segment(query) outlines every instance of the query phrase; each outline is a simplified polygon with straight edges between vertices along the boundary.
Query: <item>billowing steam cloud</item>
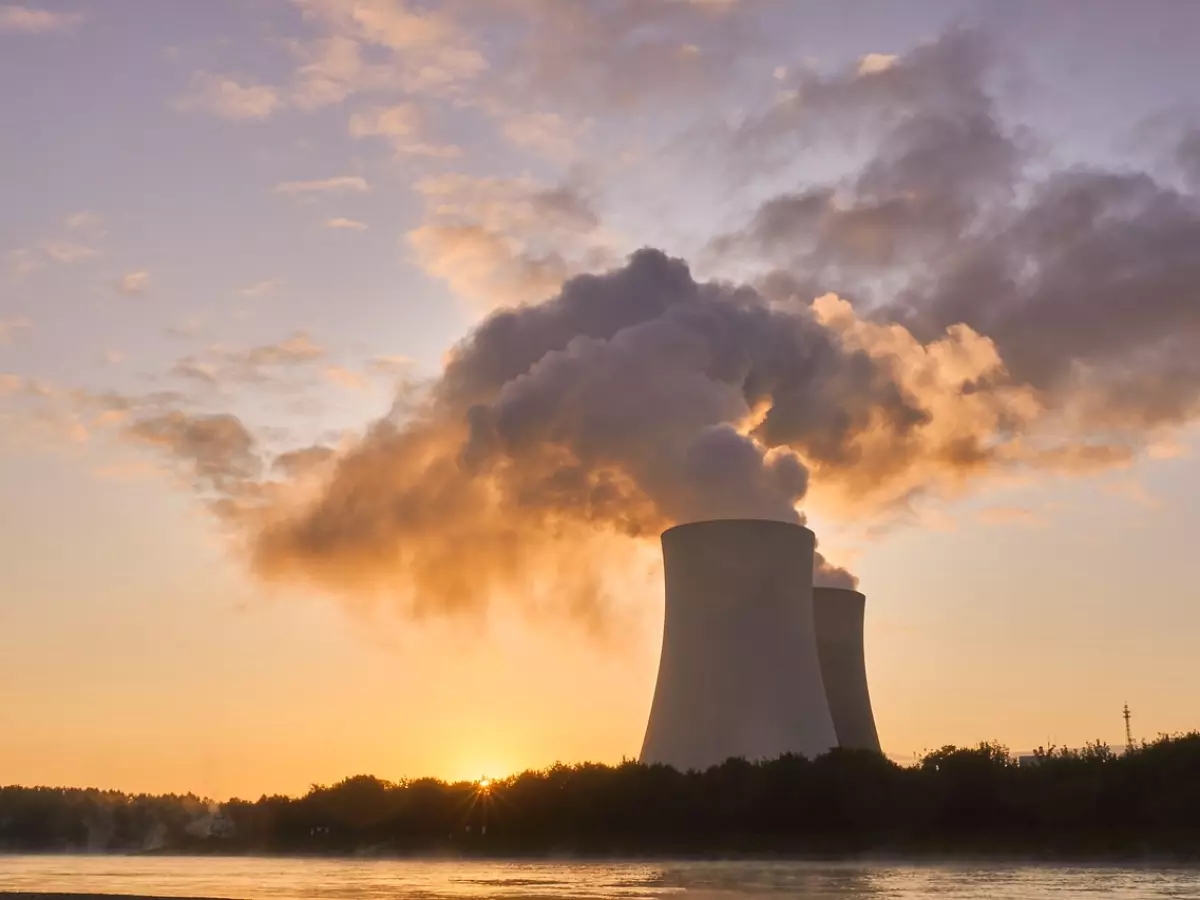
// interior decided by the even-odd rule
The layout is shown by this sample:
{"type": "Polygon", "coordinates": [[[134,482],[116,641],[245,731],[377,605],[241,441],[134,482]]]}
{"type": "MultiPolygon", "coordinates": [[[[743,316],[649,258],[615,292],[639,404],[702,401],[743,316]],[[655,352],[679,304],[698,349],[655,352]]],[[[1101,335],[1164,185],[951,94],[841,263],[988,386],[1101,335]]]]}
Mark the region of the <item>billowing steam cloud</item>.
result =
{"type": "MultiPolygon", "coordinates": [[[[744,231],[717,239],[717,250],[776,258],[785,268],[766,280],[776,293],[797,294],[803,303],[828,289],[859,298],[876,320],[900,323],[923,342],[960,323],[990,338],[1013,382],[1030,385],[1057,409],[1067,407],[1092,434],[1183,422],[1194,416],[1200,387],[1200,365],[1194,352],[1200,332],[1200,212],[1196,196],[1136,170],[1114,172],[1079,166],[1034,180],[1022,176],[1036,160],[1022,131],[1004,126],[985,87],[990,47],[980,33],[956,30],[878,72],[849,71],[828,79],[806,77],[792,99],[746,125],[738,137],[747,154],[810,130],[818,121],[862,131],[878,130],[879,150],[851,180],[780,195],[763,204],[744,231]]],[[[1191,131],[1177,143],[1181,182],[1194,185],[1197,138],[1191,131]]]]}
{"type": "MultiPolygon", "coordinates": [[[[1039,456],[1026,450],[1017,427],[1040,412],[1034,392],[1008,383],[991,342],[960,325],[924,346],[901,328],[861,322],[848,304],[830,294],[811,306],[777,309],[751,288],[695,281],[683,261],[644,249],[619,270],[571,279],[557,296],[542,304],[497,312],[464,341],[427,397],[400,422],[382,421],[353,451],[336,461],[315,495],[295,509],[262,508],[253,546],[255,564],[264,576],[312,579],[337,592],[397,592],[418,610],[471,608],[497,592],[517,592],[552,569],[590,585],[583,595],[594,596],[601,572],[588,566],[594,536],[654,536],[670,524],[702,518],[750,516],[795,521],[812,473],[856,503],[891,504],[936,483],[951,487],[977,472],[999,465],[1038,462],[1039,456]]],[[[849,577],[830,568],[822,580],[848,584],[849,577]]]]}
{"type": "MultiPolygon", "coordinates": [[[[255,570],[268,579],[301,579],[342,595],[395,597],[417,614],[472,610],[499,596],[536,600],[595,615],[616,549],[680,521],[749,515],[797,522],[806,496],[834,512],[869,514],[903,505],[924,492],[955,492],[981,476],[1018,467],[1077,472],[1128,460],[1159,429],[1190,421],[1200,405],[1200,204],[1195,196],[1145,174],[1077,169],[1027,181],[1028,152],[1017,132],[1002,127],[983,84],[986,46],[977,35],[955,32],[885,67],[859,67],[827,80],[807,78],[788,101],[746,125],[737,138],[739,151],[769,164],[769,152],[828,119],[857,134],[881,128],[879,152],[845,183],[804,188],[767,201],[743,230],[713,241],[720,254],[775,261],[757,287],[695,280],[685,262],[646,248],[612,271],[573,278],[545,302],[495,312],[460,343],[441,376],[347,451],[313,447],[277,461],[282,482],[220,479],[207,462],[214,452],[248,472],[247,448],[226,419],[194,425],[178,417],[140,428],[142,439],[171,444],[201,440],[196,472],[222,492],[221,513],[241,527],[255,570]]],[[[850,575],[825,566],[822,581],[851,585],[850,575]]]]}
{"type": "Polygon", "coordinates": [[[926,418],[883,367],[807,312],[777,312],[751,289],[695,282],[684,262],[644,249],[619,270],[570,280],[555,299],[494,314],[463,342],[426,398],[402,422],[382,421],[358,447],[338,460],[314,500],[282,517],[272,508],[254,543],[255,563],[264,575],[310,577],[336,590],[400,589],[419,610],[429,604],[459,608],[480,603],[488,588],[517,590],[554,560],[562,571],[595,578],[572,550],[586,551],[595,535],[652,536],[673,523],[708,517],[751,516],[800,521],[796,507],[809,485],[806,459],[839,458],[859,431],[874,426],[901,439],[926,418]]]}

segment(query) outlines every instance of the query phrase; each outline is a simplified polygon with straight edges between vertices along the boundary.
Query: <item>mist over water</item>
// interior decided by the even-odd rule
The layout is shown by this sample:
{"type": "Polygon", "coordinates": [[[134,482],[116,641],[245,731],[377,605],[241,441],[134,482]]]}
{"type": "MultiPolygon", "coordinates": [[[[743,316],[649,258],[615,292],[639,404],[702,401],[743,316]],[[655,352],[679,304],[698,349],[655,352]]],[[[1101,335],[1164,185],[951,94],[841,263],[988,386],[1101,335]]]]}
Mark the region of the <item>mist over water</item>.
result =
{"type": "Polygon", "coordinates": [[[277,898],[425,898],[685,898],[786,897],[825,900],[947,898],[951,900],[1018,900],[1050,896],[1063,900],[1101,896],[1122,900],[1200,897],[1200,869],[1049,865],[772,862],[531,862],[150,857],[44,855],[0,857],[0,890],[273,900],[277,898]]]}

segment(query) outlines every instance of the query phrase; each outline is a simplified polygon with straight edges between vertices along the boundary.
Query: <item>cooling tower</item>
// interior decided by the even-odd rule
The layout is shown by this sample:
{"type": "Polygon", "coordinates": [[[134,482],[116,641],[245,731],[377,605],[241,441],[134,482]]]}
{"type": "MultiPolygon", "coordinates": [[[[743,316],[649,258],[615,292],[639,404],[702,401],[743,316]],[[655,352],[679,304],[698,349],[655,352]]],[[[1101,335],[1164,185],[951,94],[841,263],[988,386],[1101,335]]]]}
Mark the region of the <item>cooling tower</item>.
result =
{"type": "Polygon", "coordinates": [[[822,681],[813,622],[812,590],[814,534],[802,526],[782,522],[740,519],[706,521],[678,526],[662,533],[665,580],[665,622],[659,673],[641,755],[643,763],[667,763],[680,770],[703,769],[735,756],[757,761],[790,752],[813,757],[837,745],[822,681]]]}
{"type": "Polygon", "coordinates": [[[844,748],[880,750],[870,699],[866,674],[863,636],[865,597],[862,593],[844,588],[816,587],[813,592],[816,639],[821,670],[828,704],[839,745],[844,748]]]}

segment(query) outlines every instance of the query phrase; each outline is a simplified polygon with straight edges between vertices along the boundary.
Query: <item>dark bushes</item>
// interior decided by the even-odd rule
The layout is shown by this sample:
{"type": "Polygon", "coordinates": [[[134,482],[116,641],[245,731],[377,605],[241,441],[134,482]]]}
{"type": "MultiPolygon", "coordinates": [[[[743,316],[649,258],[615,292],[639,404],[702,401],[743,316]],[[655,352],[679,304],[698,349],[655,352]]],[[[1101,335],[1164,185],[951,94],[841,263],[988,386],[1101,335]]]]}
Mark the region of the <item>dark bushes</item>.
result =
{"type": "Polygon", "coordinates": [[[734,759],[699,774],[628,762],[612,767],[587,763],[522,773],[488,786],[423,779],[393,783],[361,775],[330,786],[315,786],[301,798],[273,797],[213,804],[192,796],[133,796],[94,790],[0,787],[0,849],[10,851],[111,850],[127,851],[333,853],[632,854],[838,853],[868,851],[997,852],[1056,855],[1117,855],[1152,852],[1200,856],[1200,733],[1163,738],[1121,756],[1098,744],[1079,751],[1044,750],[1020,766],[1002,746],[944,747],[906,768],[873,753],[838,750],[811,761],[794,755],[756,764],[734,759]]]}

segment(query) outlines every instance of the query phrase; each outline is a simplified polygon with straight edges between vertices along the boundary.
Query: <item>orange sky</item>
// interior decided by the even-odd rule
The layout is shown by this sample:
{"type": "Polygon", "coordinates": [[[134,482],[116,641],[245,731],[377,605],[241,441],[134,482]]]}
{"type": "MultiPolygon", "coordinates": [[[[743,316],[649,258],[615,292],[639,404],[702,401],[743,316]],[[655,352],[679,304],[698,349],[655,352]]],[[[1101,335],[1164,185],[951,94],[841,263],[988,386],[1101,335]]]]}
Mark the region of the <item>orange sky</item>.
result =
{"type": "MultiPolygon", "coordinates": [[[[312,445],[344,451],[445,363],[488,310],[546,299],[570,276],[614,267],[648,244],[690,261],[696,280],[787,274],[824,322],[851,321],[841,338],[866,354],[931,415],[899,476],[882,465],[902,443],[875,420],[859,434],[859,468],[819,471],[802,506],[831,561],[853,568],[867,597],[866,656],[880,740],[898,760],[943,744],[998,740],[1015,749],[1123,740],[1122,704],[1140,737],[1197,728],[1200,493],[1193,388],[1194,268],[1162,280],[1178,293],[1087,291],[1124,329],[1032,330],[1038,352],[1092,336],[1128,353],[1071,358],[1078,398],[1055,380],[1038,393],[1086,449],[1117,431],[1133,450],[1092,465],[1015,467],[975,480],[947,463],[967,437],[997,439],[1012,422],[1042,424],[1024,400],[987,385],[1001,365],[1053,368],[985,335],[867,324],[827,293],[856,260],[870,271],[840,295],[892,302],[908,253],[949,260],[979,221],[959,225],[955,203],[918,205],[957,177],[996,204],[1025,202],[1031,178],[1062,169],[1124,173],[1183,237],[1195,234],[1197,166],[1180,109],[1194,103],[1200,4],[1159,3],[1151,14],[1113,5],[1085,18],[1017,4],[1002,21],[967,0],[862,7],[792,3],[632,3],[607,16],[597,4],[444,2],[422,17],[404,0],[190,3],[185,15],[146,3],[28,2],[35,14],[0,14],[0,105],[6,112],[0,227],[0,782],[255,797],[352,776],[474,778],[563,762],[637,756],[658,664],[662,603],[655,541],[613,541],[600,559],[613,596],[603,617],[582,622],[541,569],[505,597],[479,596],[486,615],[413,617],[366,591],[322,592],[301,552],[290,582],[256,579],[205,502],[231,498],[230,473],[252,456],[268,473],[236,482],[249,496],[278,474],[280,453],[312,445]],[[934,136],[995,137],[996,153],[950,153],[913,189],[898,129],[881,142],[872,181],[853,103],[877,126],[920,93],[936,114],[945,95],[979,114],[968,128],[930,129],[934,136]],[[788,199],[830,184],[810,234],[764,234],[788,199]],[[188,417],[225,417],[218,467],[170,428],[188,417]],[[929,213],[892,231],[867,228],[876,193],[885,212],[912,202],[929,213]],[[1121,343],[1171,313],[1174,331],[1154,343],[1121,343]],[[979,71],[956,55],[963,47],[995,50],[979,71]],[[907,77],[934,58],[952,78],[907,77]],[[977,43],[950,27],[965,18],[985,36],[977,43]],[[996,164],[981,176],[945,162],[996,164]],[[809,99],[795,122],[770,118],[809,99]]],[[[482,577],[484,554],[453,528],[443,575],[482,577]]],[[[666,379],[655,374],[610,407],[631,409],[666,379]]],[[[971,290],[950,299],[988,323],[971,290]]],[[[339,586],[380,574],[342,565],[339,586]]],[[[1117,273],[1152,279],[1158,259],[1117,273]]],[[[1132,224],[1108,256],[1138,244],[1132,224]]],[[[388,496],[386,453],[374,499],[388,496]]],[[[733,398],[738,425],[751,417],[744,398],[733,398]]]]}

